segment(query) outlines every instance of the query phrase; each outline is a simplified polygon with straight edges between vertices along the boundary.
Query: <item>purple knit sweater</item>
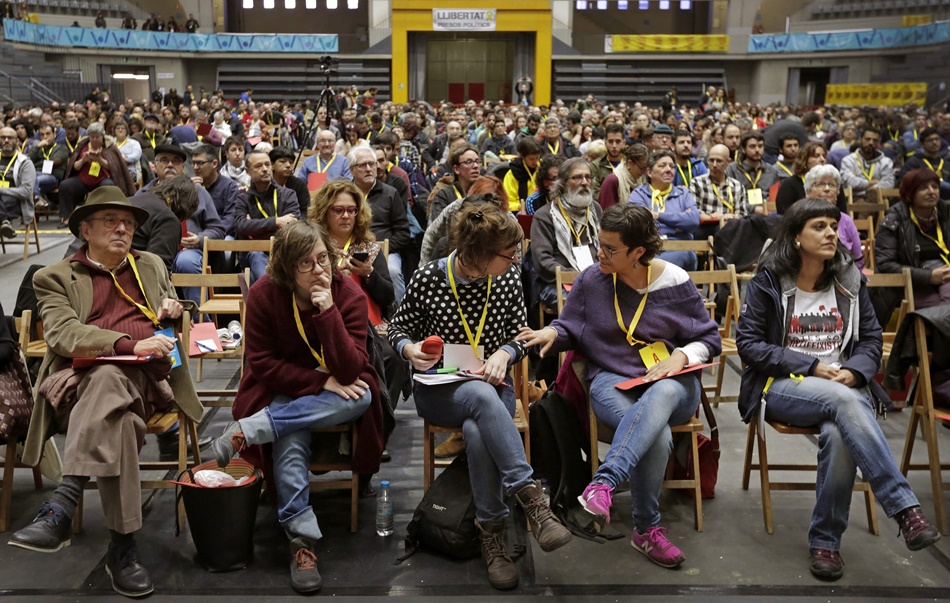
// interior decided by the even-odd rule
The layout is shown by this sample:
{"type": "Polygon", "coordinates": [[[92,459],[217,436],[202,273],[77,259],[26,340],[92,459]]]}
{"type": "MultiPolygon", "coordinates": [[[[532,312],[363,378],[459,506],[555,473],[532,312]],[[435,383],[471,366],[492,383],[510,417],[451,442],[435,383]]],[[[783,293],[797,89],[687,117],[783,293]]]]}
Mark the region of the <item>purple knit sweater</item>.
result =
{"type": "MultiPolygon", "coordinates": [[[[589,267],[575,280],[562,313],[551,325],[559,333],[552,350],[559,352],[574,349],[580,350],[589,360],[588,379],[592,379],[603,370],[630,378],[642,377],[646,371],[639,352],[642,346],[630,346],[626,340],[626,332],[621,330],[617,321],[614,303],[612,276],[601,272],[598,263],[589,267]]],[[[649,292],[644,310],[634,333],[637,339],[649,342],[663,341],[671,353],[675,348],[698,341],[706,345],[712,358],[721,352],[721,341],[716,323],[712,321],[695,285],[688,281],[681,284],[649,292]]],[[[617,284],[619,302],[624,323],[629,325],[643,296],[618,279],[617,284]]]]}

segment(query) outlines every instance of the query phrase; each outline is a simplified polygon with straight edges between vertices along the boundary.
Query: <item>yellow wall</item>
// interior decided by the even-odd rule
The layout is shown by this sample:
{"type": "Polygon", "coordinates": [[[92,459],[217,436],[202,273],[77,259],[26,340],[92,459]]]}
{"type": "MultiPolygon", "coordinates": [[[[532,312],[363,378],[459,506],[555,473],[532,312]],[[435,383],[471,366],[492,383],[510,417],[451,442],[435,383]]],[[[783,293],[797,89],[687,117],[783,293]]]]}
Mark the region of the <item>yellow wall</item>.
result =
{"type": "Polygon", "coordinates": [[[408,32],[433,32],[432,8],[496,9],[496,32],[534,32],[536,36],[533,101],[535,105],[549,104],[551,96],[552,21],[550,0],[401,0],[392,2],[392,97],[395,103],[408,102],[408,32]]]}

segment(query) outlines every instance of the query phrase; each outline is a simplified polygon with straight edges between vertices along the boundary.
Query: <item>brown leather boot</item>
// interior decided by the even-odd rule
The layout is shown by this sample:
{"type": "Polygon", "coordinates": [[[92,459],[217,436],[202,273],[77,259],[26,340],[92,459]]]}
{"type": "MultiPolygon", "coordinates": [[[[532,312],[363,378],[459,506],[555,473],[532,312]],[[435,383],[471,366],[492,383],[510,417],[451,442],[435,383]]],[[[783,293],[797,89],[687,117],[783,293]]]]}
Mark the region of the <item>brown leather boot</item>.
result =
{"type": "Polygon", "coordinates": [[[527,517],[537,541],[543,551],[550,552],[570,542],[573,534],[559,521],[543,498],[542,493],[534,482],[521,488],[515,495],[516,501],[523,509],[527,517]]]}
{"type": "Polygon", "coordinates": [[[517,568],[507,552],[506,533],[506,519],[496,519],[481,523],[476,520],[476,526],[479,532],[482,557],[487,566],[489,582],[495,589],[508,590],[517,588],[519,580],[517,568]]]}
{"type": "Polygon", "coordinates": [[[465,450],[465,444],[461,433],[451,433],[448,439],[434,449],[434,456],[437,458],[447,458],[456,456],[465,450]]]}

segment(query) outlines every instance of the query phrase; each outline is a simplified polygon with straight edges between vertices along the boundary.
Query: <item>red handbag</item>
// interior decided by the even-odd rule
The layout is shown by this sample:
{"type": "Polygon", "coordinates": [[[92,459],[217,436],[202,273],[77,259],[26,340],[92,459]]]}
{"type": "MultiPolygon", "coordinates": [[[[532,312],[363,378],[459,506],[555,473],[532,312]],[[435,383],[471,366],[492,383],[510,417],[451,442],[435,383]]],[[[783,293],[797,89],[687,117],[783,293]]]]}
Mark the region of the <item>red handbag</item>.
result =
{"type": "MultiPolygon", "coordinates": [[[[717,483],[720,457],[721,453],[718,426],[714,415],[707,398],[704,394],[701,399],[705,418],[710,430],[710,438],[702,434],[697,434],[697,442],[699,461],[701,496],[704,500],[715,498],[715,487],[717,483]]],[[[689,460],[689,439],[684,435],[674,450],[669,473],[671,479],[682,480],[693,480],[693,469],[692,464],[689,460]]],[[[682,492],[692,495],[684,490],[682,492]]]]}

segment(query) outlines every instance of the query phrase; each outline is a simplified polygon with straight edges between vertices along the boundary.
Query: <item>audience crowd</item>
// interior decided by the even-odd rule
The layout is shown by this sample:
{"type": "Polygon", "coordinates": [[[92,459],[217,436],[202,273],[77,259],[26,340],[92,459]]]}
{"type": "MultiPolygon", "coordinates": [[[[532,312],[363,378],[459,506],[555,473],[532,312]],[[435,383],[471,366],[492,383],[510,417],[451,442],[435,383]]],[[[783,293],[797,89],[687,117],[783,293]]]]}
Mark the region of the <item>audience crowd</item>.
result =
{"type": "MultiPolygon", "coordinates": [[[[738,327],[740,355],[746,364],[740,399],[744,421],[758,413],[802,426],[821,426],[819,468],[832,473],[821,487],[809,538],[811,572],[818,578],[836,580],[843,572],[839,549],[857,466],[913,551],[939,539],[894,463],[872,413],[883,394],[874,382],[881,356],[881,330],[900,300],[869,295],[863,274],[911,269],[916,308],[950,302],[950,111],[945,107],[801,107],[743,102],[712,86],[694,104],[672,89],[660,106],[586,98],[533,107],[493,101],[385,103],[350,86],[322,107],[308,101],[255,102],[252,88],[235,100],[188,85],[183,92],[155,90],[148,99],[118,99],[96,88],[82,102],[3,108],[0,127],[0,236],[8,238],[38,213],[53,215],[78,238],[62,263],[40,270],[34,282],[51,355],[37,385],[44,412],[35,414],[24,461],[35,461],[55,415],[71,435],[89,424],[126,435],[104,451],[67,435],[63,481],[32,523],[14,534],[10,544],[49,553],[69,543],[69,523],[86,480],[96,475],[113,539],[106,565],[117,592],[135,597],[153,588],[131,537],[142,524],[128,467],[138,451],[143,418],[178,392],[189,405],[195,388],[179,379],[166,391],[171,338],[153,333],[199,297],[197,289],[173,290],[167,273],[201,273],[206,239],[272,240],[272,249],[212,257],[213,271],[250,269],[246,364],[231,423],[211,448],[222,467],[237,453],[260,466],[276,488],[280,523],[291,539],[291,583],[301,593],[321,588],[314,547],[322,535],[305,486],[312,428],[357,421],[362,449],[356,460],[365,490],[384,457],[397,403],[412,393],[420,416],[463,431],[438,447],[439,457],[467,450],[480,540],[490,583],[504,590],[519,579],[505,545],[509,495],[525,510],[541,549],[553,551],[572,539],[538,491],[514,425],[515,397],[508,370],[527,356],[537,377],[557,378],[556,351],[586,354],[590,402],[598,417],[617,432],[604,464],[580,499],[598,527],[610,521],[613,492],[624,483],[634,487],[632,547],[660,566],[675,567],[686,561],[661,524],[658,493],[672,445],[670,426],[687,421],[700,403],[697,379],[676,373],[722,352],[719,330],[688,274],[700,264],[695,251],[663,250],[669,242],[712,239],[715,259],[754,272],[738,327]],[[848,210],[857,201],[885,204],[872,259],[848,210]],[[109,365],[78,373],[65,360],[114,354],[152,355],[151,369],[109,365]],[[442,346],[477,379],[445,384],[410,379],[443,368],[442,346]],[[557,271],[580,272],[559,317],[557,271]],[[88,408],[101,392],[122,413],[112,424],[88,408]],[[647,383],[627,392],[614,386],[642,376],[647,383]],[[68,287],[69,278],[89,284],[81,294],[68,287]],[[796,395],[809,395],[814,408],[800,409],[796,395]]],[[[179,28],[155,16],[142,29],[179,28]]]]}

